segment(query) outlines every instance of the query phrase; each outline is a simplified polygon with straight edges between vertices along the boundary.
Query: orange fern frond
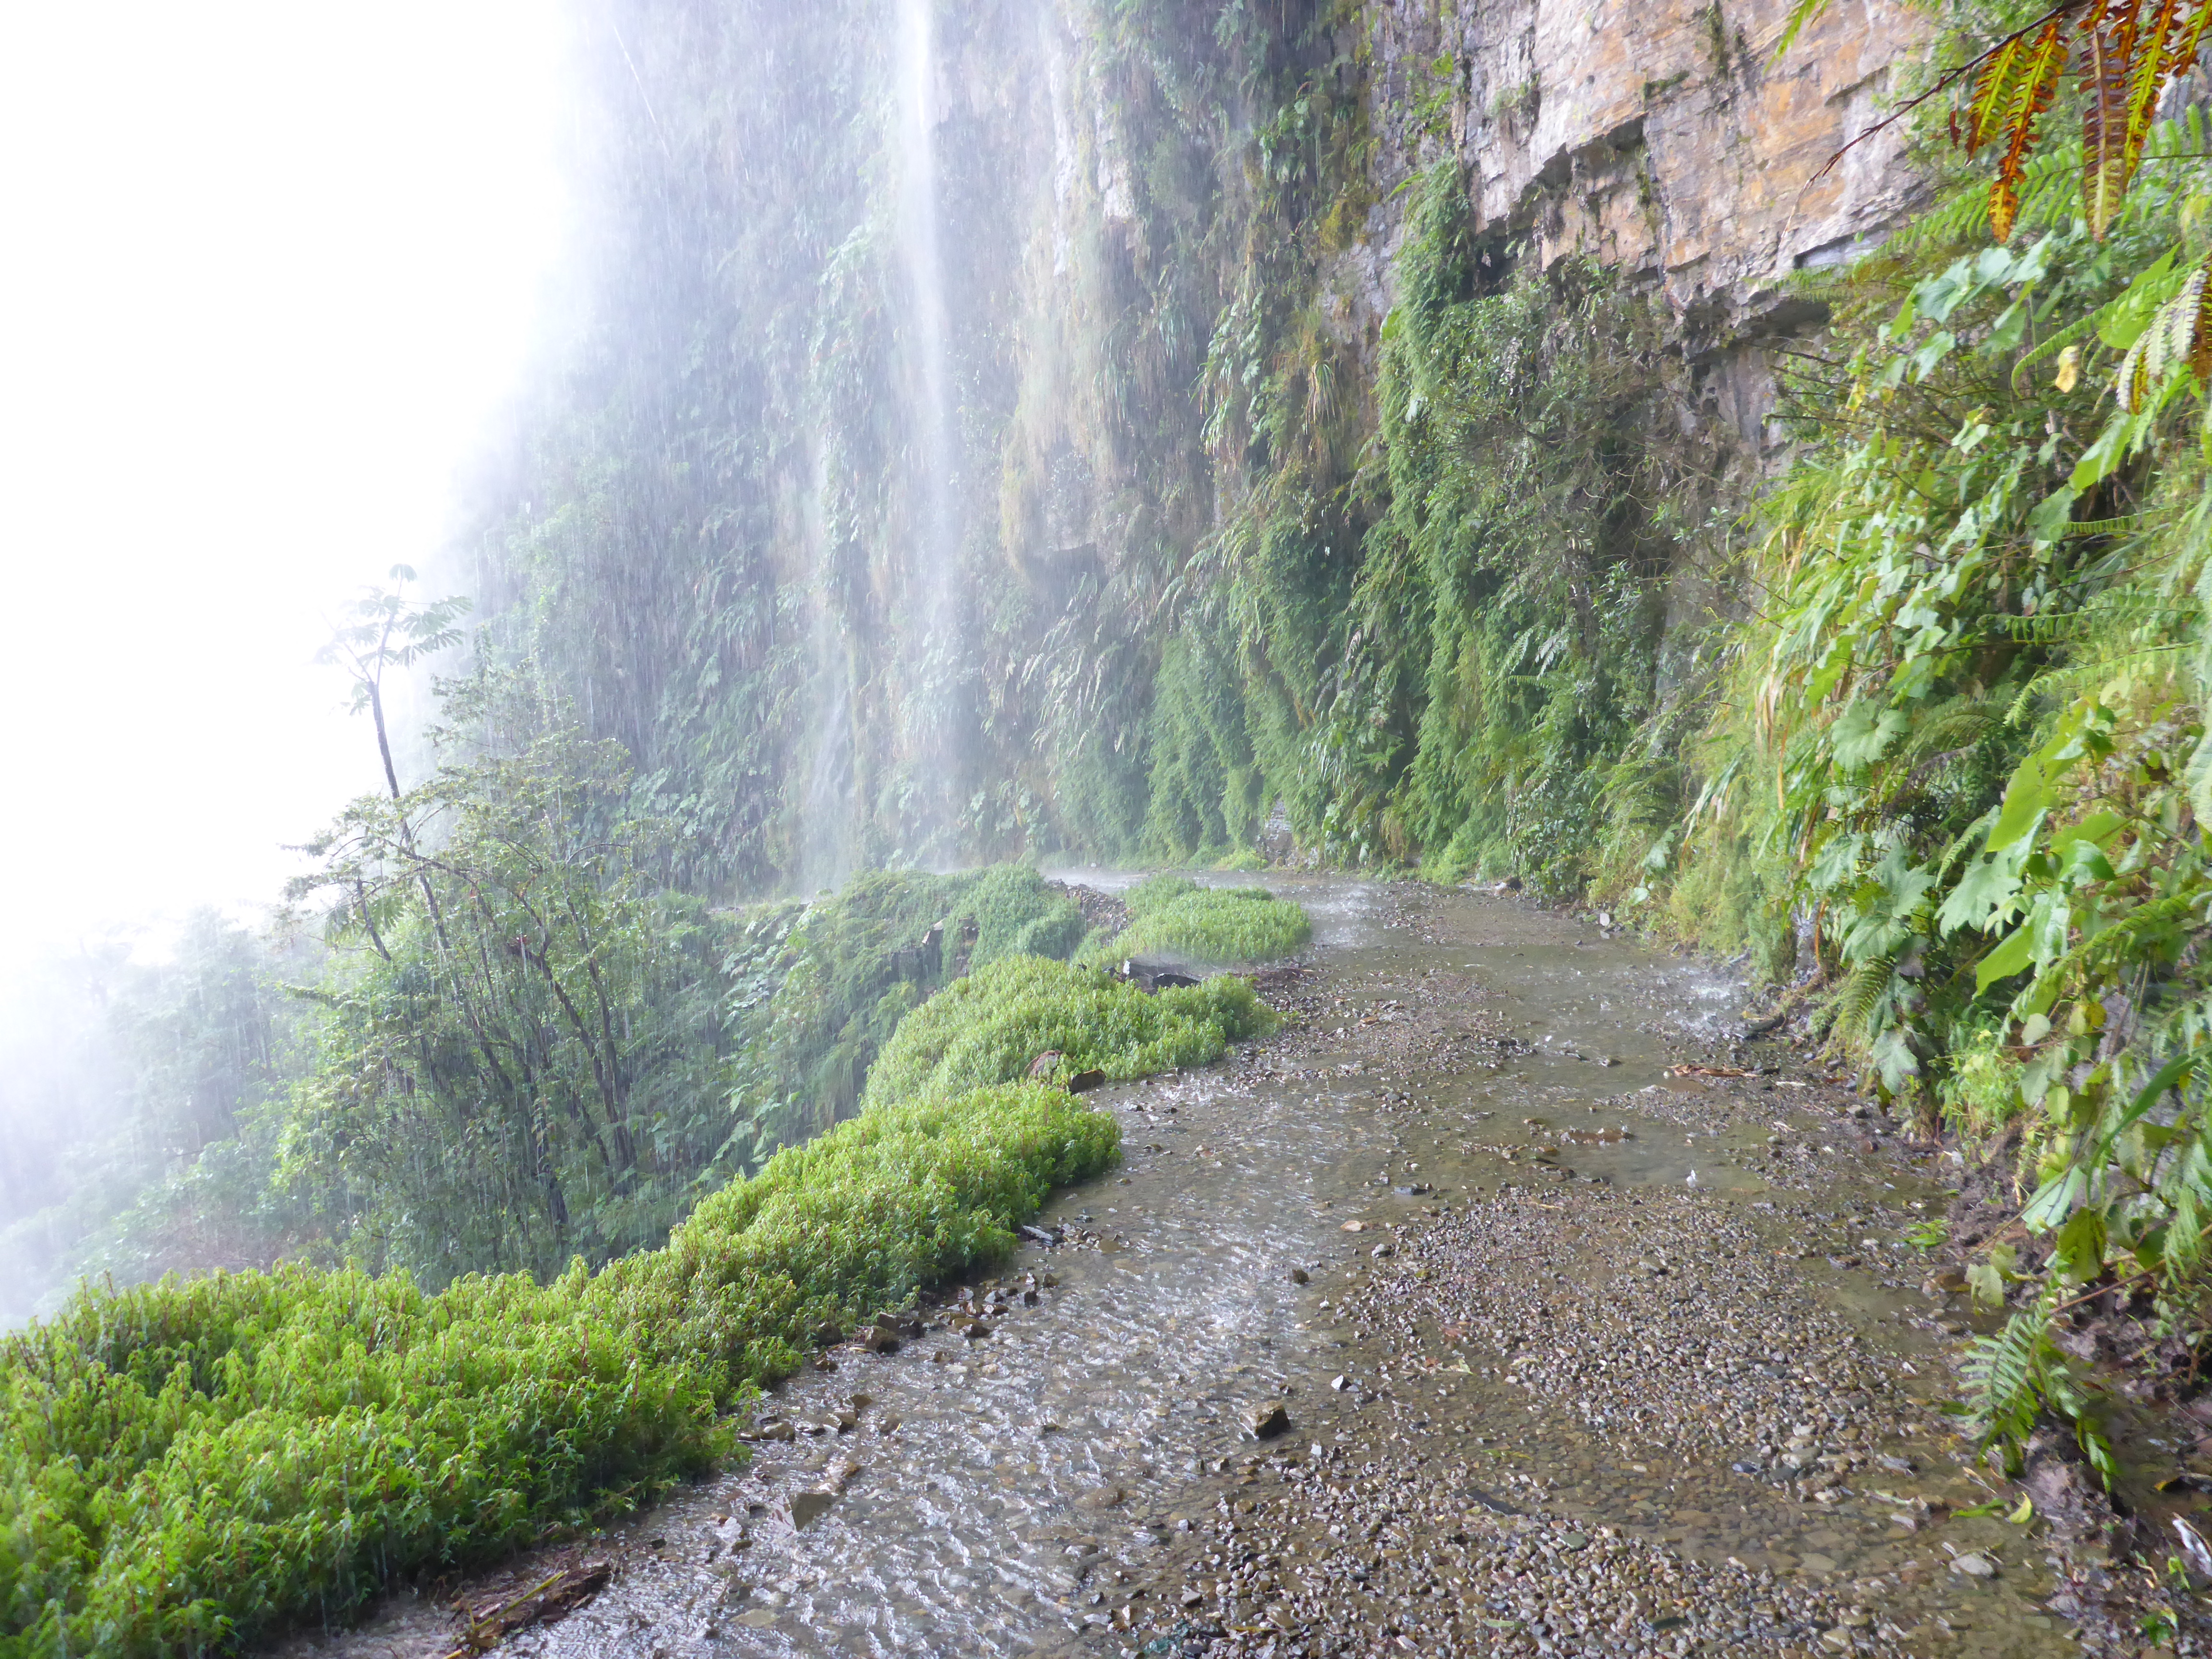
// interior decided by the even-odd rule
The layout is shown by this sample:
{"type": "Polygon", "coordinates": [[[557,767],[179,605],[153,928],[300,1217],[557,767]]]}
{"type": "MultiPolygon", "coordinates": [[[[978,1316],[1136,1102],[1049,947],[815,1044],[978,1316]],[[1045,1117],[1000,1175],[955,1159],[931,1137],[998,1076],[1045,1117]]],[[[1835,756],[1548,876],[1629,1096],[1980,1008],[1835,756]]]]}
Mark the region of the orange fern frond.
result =
{"type": "Polygon", "coordinates": [[[1991,193],[1990,217],[1992,234],[1999,243],[2008,240],[2018,210],[2020,185],[2026,162],[2035,143],[2038,121],[2051,102],[2069,56],[2062,18],[2051,18],[2033,40],[2016,71],[2008,76],[2007,109],[2003,119],[2009,135],[1991,193]]]}
{"type": "Polygon", "coordinates": [[[2015,34],[1991,48],[1974,82],[1963,133],[1954,132],[1954,139],[1970,156],[1977,152],[2008,125],[2016,90],[2030,50],[2028,36],[2015,34]]]}
{"type": "Polygon", "coordinates": [[[2212,0],[2196,0],[2170,35],[2163,68],[2167,78],[2178,77],[2193,69],[2206,33],[2208,23],[2212,23],[2212,0]]]}
{"type": "MultiPolygon", "coordinates": [[[[2080,77],[2084,141],[2083,209],[2093,238],[2102,240],[2118,211],[2133,170],[2132,161],[2140,150],[2140,140],[2131,146],[2130,114],[2139,29],[2138,13],[2130,0],[2085,20],[2085,57],[2080,77]]],[[[2155,62],[2162,60],[2162,53],[2145,54],[2155,62]]]]}

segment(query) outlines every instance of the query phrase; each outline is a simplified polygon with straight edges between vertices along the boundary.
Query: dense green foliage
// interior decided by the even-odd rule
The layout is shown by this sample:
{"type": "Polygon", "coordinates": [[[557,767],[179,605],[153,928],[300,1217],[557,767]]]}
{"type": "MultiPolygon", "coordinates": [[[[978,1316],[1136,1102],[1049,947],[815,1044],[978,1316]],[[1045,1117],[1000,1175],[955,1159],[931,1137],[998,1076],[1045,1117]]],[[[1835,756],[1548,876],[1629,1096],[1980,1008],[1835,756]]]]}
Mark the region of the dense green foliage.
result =
{"type": "Polygon", "coordinates": [[[317,1064],[295,1091],[284,1134],[280,1176],[311,1190],[334,1244],[349,1255],[432,1276],[519,1267],[548,1273],[577,1253],[599,1261],[664,1236],[729,1135],[731,1071],[717,957],[719,930],[699,903],[669,892],[661,825],[627,814],[628,775],[618,748],[556,729],[506,755],[493,748],[455,758],[400,798],[362,797],[313,848],[320,866],[299,891],[326,901],[329,939],[347,965],[312,994],[323,1011],[317,1064]]]}
{"type": "Polygon", "coordinates": [[[2109,1279],[2154,1294],[2162,1328],[2194,1344],[2205,1328],[2212,1142],[2206,1085],[2207,988],[2198,956],[2212,904],[2198,823],[2206,806],[2203,634],[2208,428],[2189,374],[2172,374],[2130,410],[2105,395],[2112,374],[2207,247],[2202,127],[2156,134],[2148,171],[2100,241],[2091,237],[2066,190],[2081,157],[2061,149],[2031,175],[2011,246],[1984,246],[1969,213],[1953,209],[1830,287],[1837,314],[1825,359],[1804,362],[1788,403],[1804,442],[1796,465],[1761,511],[1768,530],[1749,573],[1767,599],[1734,644],[1731,681],[1701,756],[1702,787],[1677,848],[1657,845],[1644,874],[1691,932],[1761,939],[1776,968],[1794,956],[1793,915],[1809,919],[1831,1035],[1882,1091],[2011,1164],[2029,1244],[2000,1246],[1974,1272],[1978,1294],[2022,1310],[1974,1359],[1975,1407],[1985,1431],[2016,1455],[2043,1403],[2076,1420],[2093,1455],[2103,1455],[2086,1393],[2045,1333],[2062,1294],[2109,1279]]]}
{"type": "Polygon", "coordinates": [[[946,982],[1012,951],[1068,957],[1085,933],[1079,907],[1028,868],[868,873],[836,894],[721,914],[672,887],[673,826],[636,812],[620,750],[559,723],[506,722],[507,706],[482,679],[453,690],[436,771],[415,788],[362,798],[314,846],[320,862],[295,894],[321,913],[320,945],[294,944],[282,963],[249,934],[204,917],[187,930],[174,965],[112,972],[106,1019],[79,1039],[87,1054],[41,1121],[83,1103],[114,1120],[106,1136],[80,1137],[74,1153],[86,1165],[10,1229],[25,1311],[64,1290],[75,1268],[134,1282],[169,1268],[259,1266],[280,1255],[405,1270],[432,1288],[459,1273],[522,1268],[550,1276],[579,1254],[594,1266],[661,1239],[701,1197],[855,1109],[866,1068],[903,1013],[946,982]]]}
{"type": "MultiPolygon", "coordinates": [[[[1052,1188],[1095,1176],[1117,1157],[1116,1124],[1045,1084],[968,1087],[961,1075],[1019,1076],[982,1058],[1035,1031],[1123,1075],[1210,1059],[1268,1018],[1240,981],[1153,998],[1040,957],[1006,955],[924,1005],[939,1062],[908,1091],[874,1087],[867,1109],[805,1145],[788,1146],[704,1201],[660,1248],[629,1254],[593,1274],[580,1257],[555,1279],[467,1274],[432,1295],[409,1276],[296,1267],[80,1294],[55,1318],[0,1344],[0,1654],[230,1650],[297,1618],[341,1616],[394,1575],[467,1563],[642,1498],[729,1449],[724,1412],[750,1386],[782,1377],[820,1337],[1003,1254],[1052,1188]]],[[[971,881],[971,890],[1017,885],[1002,876],[971,881]]]]}
{"type": "Polygon", "coordinates": [[[1353,610],[1355,641],[1317,747],[1329,787],[1328,844],[1351,857],[1426,858],[1431,873],[1449,880],[1468,869],[1524,872],[1552,889],[1573,890],[1587,875],[1603,783],[1654,708],[1660,577],[1697,501],[1684,476],[1682,441],[1662,436],[1663,312],[1653,296],[1626,296],[1605,271],[1569,259],[1545,271],[1515,264],[1510,248],[1477,242],[1459,169],[1447,163],[1421,179],[1399,267],[1402,296],[1385,330],[1378,389],[1380,468],[1363,483],[1386,504],[1366,538],[1353,610]]]}
{"type": "Polygon", "coordinates": [[[1085,926],[1077,903],[1025,866],[1001,866],[941,876],[922,872],[865,872],[835,894],[810,902],[781,901],[756,907],[735,932],[726,960],[732,1014],[747,1034],[732,1101],[739,1145],[758,1155],[825,1128],[854,1108],[871,1064],[906,1012],[961,975],[1017,953],[1064,960],[1082,943],[1085,926]]]}
{"type": "MultiPolygon", "coordinates": [[[[1131,956],[1271,961],[1310,937],[1297,906],[1163,877],[1131,890],[1128,930],[1086,942],[1080,909],[1026,868],[867,873],[812,898],[756,899],[859,869],[1076,851],[1187,865],[1245,860],[1271,820],[1313,858],[1587,895],[1807,988],[1825,1034],[1893,1103],[2002,1162],[2027,1229],[1976,1266],[1977,1290],[2015,1316],[1972,1371],[1984,1429],[2015,1449],[2045,1405],[2086,1424],[2089,1398],[2047,1335],[2061,1300],[2097,1283],[2142,1290],[2186,1346],[2212,1316],[2212,1080],[2205,1069],[2207,441],[2184,306],[2203,296],[2212,199],[2199,121],[2154,134],[2133,191],[2075,215],[2083,151],[2062,106],[2017,173],[2009,244],[1988,244],[1979,176],[1939,176],[1936,204],[1870,258],[1798,280],[1789,315],[1826,318],[1779,354],[1786,459],[1734,447],[1667,297],[1474,213],[1442,70],[1399,155],[1377,160],[1376,8],[1076,0],[1056,33],[1013,0],[937,7],[939,52],[966,87],[936,128],[950,456],[931,453],[893,76],[877,7],[613,0],[617,36],[578,113],[595,157],[591,322],[528,404],[476,538],[491,623],[426,780],[359,801],[317,846],[321,939],[264,945],[210,924],[165,969],[133,976],[109,1028],[97,1157],[0,1168],[22,1259],[355,1261],[412,1278],[286,1275],[82,1301],[21,1350],[22,1373],[94,1365],[107,1321],[212,1321],[217,1362],[146,1337],[97,1478],[26,1501],[9,1630],[52,1616],[88,1634],[348,1605],[379,1572],[482,1549],[663,1480],[716,1444],[710,1409],[791,1364],[812,1332],[989,1255],[1041,1192],[1111,1156],[1097,1120],[1021,1080],[1041,1055],[1118,1078],[1209,1060],[1268,1023],[1248,988],[1223,981],[1150,999],[1090,965],[1131,956]],[[487,1367],[419,1441],[477,1447],[496,1503],[433,1543],[433,1501],[339,1540],[306,1499],[266,1536],[298,1581],[193,1613],[195,1564],[262,1546],[177,1523],[180,1566],[143,1593],[170,1533],[112,1508],[128,1469],[228,1468],[216,1425],[319,1445],[323,1353],[374,1394],[481,1325],[487,1367]],[[576,1334],[575,1419],[513,1411],[532,1341],[512,1312],[576,1334]],[[1371,340],[1346,327],[1345,251],[1403,218],[1388,321],[1371,340]],[[640,1379],[642,1416],[593,1403],[604,1362],[640,1379]]],[[[380,674],[449,638],[458,610],[380,595],[358,610],[344,652],[381,735],[380,674]]]]}
{"type": "Polygon", "coordinates": [[[947,988],[902,1023],[869,1079],[868,1102],[935,1097],[1024,1077],[1038,1057],[1057,1052],[1056,1076],[1097,1069],[1116,1081],[1170,1068],[1203,1065],[1221,1057],[1229,1045],[1272,1030],[1275,1018],[1243,980],[1222,978],[1150,994],[1097,969],[1025,957],[1009,957],[947,988]]]}
{"type": "Polygon", "coordinates": [[[1288,957],[1311,939],[1310,922],[1302,906],[1275,899],[1262,888],[1194,889],[1172,896],[1150,895],[1151,902],[1139,910],[1132,893],[1133,923],[1119,935],[1096,946],[1093,954],[1105,963],[1135,957],[1212,966],[1263,963],[1288,957]]]}

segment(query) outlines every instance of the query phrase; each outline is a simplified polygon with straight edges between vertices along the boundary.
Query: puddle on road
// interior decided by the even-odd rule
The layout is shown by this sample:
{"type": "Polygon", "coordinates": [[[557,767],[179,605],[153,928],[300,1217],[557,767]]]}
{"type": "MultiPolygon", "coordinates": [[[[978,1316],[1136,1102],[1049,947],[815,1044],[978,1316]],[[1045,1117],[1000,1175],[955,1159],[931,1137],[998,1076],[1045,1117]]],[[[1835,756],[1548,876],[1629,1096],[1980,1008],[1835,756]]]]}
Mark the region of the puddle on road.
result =
{"type": "MultiPolygon", "coordinates": [[[[511,1638],[514,1654],[750,1656],[1120,1652],[1127,1638],[1094,1626],[1185,1553],[1190,1523],[1234,1501],[1255,1451],[1252,1417],[1281,1404],[1295,1426],[1279,1449],[1397,1433],[1467,1464],[1505,1503],[1635,1532],[1692,1557],[1844,1582],[1940,1555],[1938,1543],[1792,1497],[1772,1475],[1733,1474],[1727,1455],[1624,1453],[1620,1430],[1529,1404],[1481,1340],[1429,1338],[1425,1374],[1407,1375],[1401,1340],[1338,1323],[1347,1269],[1370,1270],[1366,1232],[1515,1190],[1532,1202],[1595,1183],[1695,1193],[1783,1249],[1806,1243],[1805,1279],[1832,1312],[1936,1381],[1936,1350],[1896,1320],[1924,1310],[1917,1267],[1830,1267],[1800,1212],[1815,1195],[1769,1170],[1774,1140],[1801,1150],[1818,1172],[1836,1120],[1808,1111],[1811,1092],[1753,1079],[1720,1121],[1702,1079],[1669,1075],[1690,1042],[1717,1036],[1736,1008],[1735,988],[1703,969],[1509,899],[1271,876],[1268,885],[1307,904],[1317,929],[1302,1030],[1210,1068],[1091,1095],[1121,1121],[1125,1162],[1114,1174],[1056,1198],[1042,1219],[1079,1242],[1022,1250],[999,1280],[1012,1305],[980,1340],[939,1327],[886,1356],[838,1348],[833,1372],[805,1371],[769,1401],[793,1437],[757,1445],[751,1467],[688,1490],[610,1532],[623,1566],[609,1590],[565,1621],[511,1638]],[[1390,1398],[1348,1382],[1395,1362],[1402,1370],[1390,1398]],[[808,1524],[793,1526],[793,1494],[834,1492],[808,1524]]],[[[1972,1608],[1975,1654],[2058,1651],[2026,1566],[1996,1584],[1905,1584],[1916,1618],[1972,1608]]],[[[1915,1200],[1940,1213],[1941,1194],[1897,1167],[1867,1164],[1823,1182],[1814,1206],[1893,1241],[1915,1200]]],[[[408,1636],[444,1628],[421,1603],[317,1650],[416,1651],[408,1636]]],[[[1943,1525],[1956,1547],[2022,1550],[1995,1520],[1943,1525]]],[[[1593,1288],[1619,1261],[1565,1267],[1593,1288]]],[[[1929,1446],[1916,1455],[1929,1472],[1955,1467],[1929,1446]]]]}

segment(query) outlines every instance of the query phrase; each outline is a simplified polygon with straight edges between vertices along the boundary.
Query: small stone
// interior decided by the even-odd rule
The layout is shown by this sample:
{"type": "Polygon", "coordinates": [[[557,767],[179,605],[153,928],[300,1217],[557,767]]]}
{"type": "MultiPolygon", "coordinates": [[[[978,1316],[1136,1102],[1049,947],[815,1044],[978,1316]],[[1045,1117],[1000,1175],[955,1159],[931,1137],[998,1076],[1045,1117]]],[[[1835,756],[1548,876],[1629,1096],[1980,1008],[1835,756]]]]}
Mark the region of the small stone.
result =
{"type": "Polygon", "coordinates": [[[1955,1557],[1951,1563],[1951,1571],[1960,1574],[1982,1579],[1994,1578],[1997,1574],[1997,1566],[1988,1557],[1978,1553],[1969,1553],[1955,1557]]]}
{"type": "Polygon", "coordinates": [[[834,1502],[835,1494],[826,1491],[802,1491],[793,1494],[791,1502],[791,1512],[794,1528],[803,1528],[825,1513],[834,1502]]]}
{"type": "Polygon", "coordinates": [[[1255,1408],[1248,1422],[1248,1426],[1255,1437],[1263,1440],[1274,1438],[1291,1431],[1292,1425],[1286,1410],[1279,1402],[1255,1408]]]}
{"type": "Polygon", "coordinates": [[[1352,1220],[1342,1224],[1342,1231],[1350,1233],[1359,1233],[1367,1230],[1368,1224],[1361,1220],[1352,1220]]]}
{"type": "Polygon", "coordinates": [[[993,1333],[992,1328],[980,1320],[971,1320],[963,1326],[962,1334],[968,1340],[977,1340],[990,1336],[993,1333]]]}
{"type": "Polygon", "coordinates": [[[1290,1271],[1289,1279],[1293,1284],[1302,1285],[1310,1282],[1310,1275],[1304,1268],[1293,1267],[1290,1271]]]}

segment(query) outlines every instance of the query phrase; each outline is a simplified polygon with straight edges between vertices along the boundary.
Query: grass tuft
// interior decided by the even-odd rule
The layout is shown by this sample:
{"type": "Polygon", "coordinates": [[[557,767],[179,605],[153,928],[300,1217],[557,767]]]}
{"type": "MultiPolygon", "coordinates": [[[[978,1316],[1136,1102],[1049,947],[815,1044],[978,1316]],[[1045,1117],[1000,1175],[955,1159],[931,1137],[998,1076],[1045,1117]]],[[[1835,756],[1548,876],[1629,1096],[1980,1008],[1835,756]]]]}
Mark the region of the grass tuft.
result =
{"type": "Polygon", "coordinates": [[[1261,887],[1202,889],[1191,883],[1172,894],[1155,885],[1167,878],[1153,878],[1144,888],[1155,889],[1140,906],[1131,894],[1132,924],[1117,938],[1095,953],[1095,959],[1166,958],[1189,963],[1219,966],[1267,962],[1290,957],[1311,939],[1310,921],[1302,906],[1275,899],[1261,887]]]}

